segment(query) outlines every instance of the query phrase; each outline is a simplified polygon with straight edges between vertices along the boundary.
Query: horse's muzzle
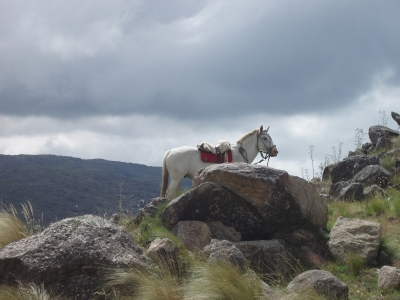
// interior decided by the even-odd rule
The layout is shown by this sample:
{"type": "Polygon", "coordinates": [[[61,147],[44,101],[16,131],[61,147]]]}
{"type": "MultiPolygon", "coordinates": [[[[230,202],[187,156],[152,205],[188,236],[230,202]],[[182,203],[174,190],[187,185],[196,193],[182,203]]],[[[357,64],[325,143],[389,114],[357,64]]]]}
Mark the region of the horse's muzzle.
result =
{"type": "Polygon", "coordinates": [[[272,157],[274,157],[278,155],[278,151],[275,145],[271,148],[269,155],[272,157]]]}

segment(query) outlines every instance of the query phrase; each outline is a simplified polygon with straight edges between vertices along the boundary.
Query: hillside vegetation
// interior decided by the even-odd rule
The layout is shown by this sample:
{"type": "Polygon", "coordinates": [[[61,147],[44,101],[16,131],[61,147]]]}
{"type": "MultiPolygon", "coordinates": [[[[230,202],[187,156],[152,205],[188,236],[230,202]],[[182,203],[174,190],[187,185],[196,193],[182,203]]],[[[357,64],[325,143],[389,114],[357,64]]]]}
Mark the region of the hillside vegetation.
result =
{"type": "MultiPolygon", "coordinates": [[[[19,209],[21,203],[30,203],[34,209],[36,218],[42,219],[45,224],[68,217],[86,214],[94,214],[101,215],[105,213],[110,214],[119,212],[120,199],[123,208],[131,213],[136,213],[137,209],[144,206],[150,199],[158,196],[160,191],[161,177],[161,167],[151,167],[139,164],[110,161],[99,159],[85,160],[78,158],[49,155],[0,155],[0,200],[4,206],[12,205],[19,209]]],[[[190,186],[190,182],[186,181],[181,186],[190,186]]]]}

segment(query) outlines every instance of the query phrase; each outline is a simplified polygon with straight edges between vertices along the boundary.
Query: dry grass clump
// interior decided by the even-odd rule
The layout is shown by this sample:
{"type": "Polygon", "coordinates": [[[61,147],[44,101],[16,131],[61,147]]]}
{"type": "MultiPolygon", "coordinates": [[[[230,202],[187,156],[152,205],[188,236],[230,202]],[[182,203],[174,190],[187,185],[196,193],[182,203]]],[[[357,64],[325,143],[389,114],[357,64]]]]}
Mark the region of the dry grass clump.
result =
{"type": "Polygon", "coordinates": [[[7,212],[3,210],[4,211],[0,211],[0,249],[1,249],[10,243],[20,240],[28,236],[28,234],[24,225],[15,214],[7,212]]]}
{"type": "Polygon", "coordinates": [[[41,231],[40,222],[34,219],[33,209],[30,203],[29,202],[21,205],[22,208],[21,213],[25,222],[22,221],[16,208],[12,205],[7,209],[0,209],[0,249],[4,247],[10,243],[15,242],[22,239],[32,235],[36,234],[41,231]]]}
{"type": "Polygon", "coordinates": [[[196,265],[193,269],[192,275],[185,289],[185,299],[201,300],[212,299],[228,300],[232,299],[255,300],[267,299],[267,296],[263,294],[262,282],[255,272],[248,270],[244,272],[244,273],[235,266],[221,262],[212,264],[202,263],[196,265]]]}
{"type": "Polygon", "coordinates": [[[0,287],[0,300],[67,300],[64,297],[55,295],[51,292],[46,291],[43,285],[39,286],[32,284],[21,284],[21,283],[16,286],[12,286],[2,285],[0,287]]]}

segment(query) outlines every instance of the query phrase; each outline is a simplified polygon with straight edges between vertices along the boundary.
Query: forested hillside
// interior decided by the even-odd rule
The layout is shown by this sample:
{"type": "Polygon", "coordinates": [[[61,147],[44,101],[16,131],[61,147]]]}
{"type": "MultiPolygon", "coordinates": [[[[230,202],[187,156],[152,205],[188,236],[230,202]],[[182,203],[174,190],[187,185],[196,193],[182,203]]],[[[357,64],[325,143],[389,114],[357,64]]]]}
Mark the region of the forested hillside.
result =
{"type": "MultiPolygon", "coordinates": [[[[90,213],[99,214],[118,212],[121,199],[123,209],[134,213],[152,198],[159,196],[161,180],[161,167],[151,167],[139,164],[110,161],[99,159],[85,160],[78,158],[49,155],[0,155],[0,199],[3,205],[8,206],[12,204],[19,210],[20,204],[29,201],[33,206],[36,218],[43,218],[44,224],[68,217],[90,213]]],[[[191,185],[189,180],[182,183],[182,187],[191,185]]]]}

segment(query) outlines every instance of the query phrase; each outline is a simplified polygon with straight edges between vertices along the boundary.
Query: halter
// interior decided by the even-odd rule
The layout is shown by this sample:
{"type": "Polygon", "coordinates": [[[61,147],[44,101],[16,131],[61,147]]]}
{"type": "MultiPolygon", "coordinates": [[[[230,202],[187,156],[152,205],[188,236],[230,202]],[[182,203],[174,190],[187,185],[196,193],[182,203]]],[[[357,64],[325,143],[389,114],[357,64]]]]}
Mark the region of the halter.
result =
{"type": "MultiPolygon", "coordinates": [[[[277,145],[273,145],[269,148],[265,143],[263,139],[261,138],[261,140],[263,144],[268,151],[268,153],[267,153],[264,151],[260,150],[259,143],[260,138],[263,134],[262,135],[263,131],[262,130],[259,130],[258,134],[257,132],[257,148],[262,158],[259,162],[258,162],[254,164],[258,164],[268,159],[267,164],[268,167],[270,157],[270,153],[273,147],[277,145]]],[[[268,135],[270,139],[270,137],[267,132],[267,136],[268,135]]]]}
{"type": "MultiPolygon", "coordinates": [[[[255,163],[255,165],[260,163],[268,159],[267,163],[267,167],[269,163],[271,149],[277,145],[273,145],[269,148],[265,143],[262,138],[261,139],[262,142],[265,147],[268,151],[268,153],[267,153],[264,151],[260,150],[259,144],[260,136],[261,138],[263,132],[262,127],[261,127],[257,134],[257,148],[262,158],[259,162],[255,163]]],[[[239,150],[239,151],[246,163],[250,163],[248,161],[247,154],[246,150],[242,147],[240,145],[239,150]]],[[[268,134],[267,135],[270,137],[268,134]]]]}

